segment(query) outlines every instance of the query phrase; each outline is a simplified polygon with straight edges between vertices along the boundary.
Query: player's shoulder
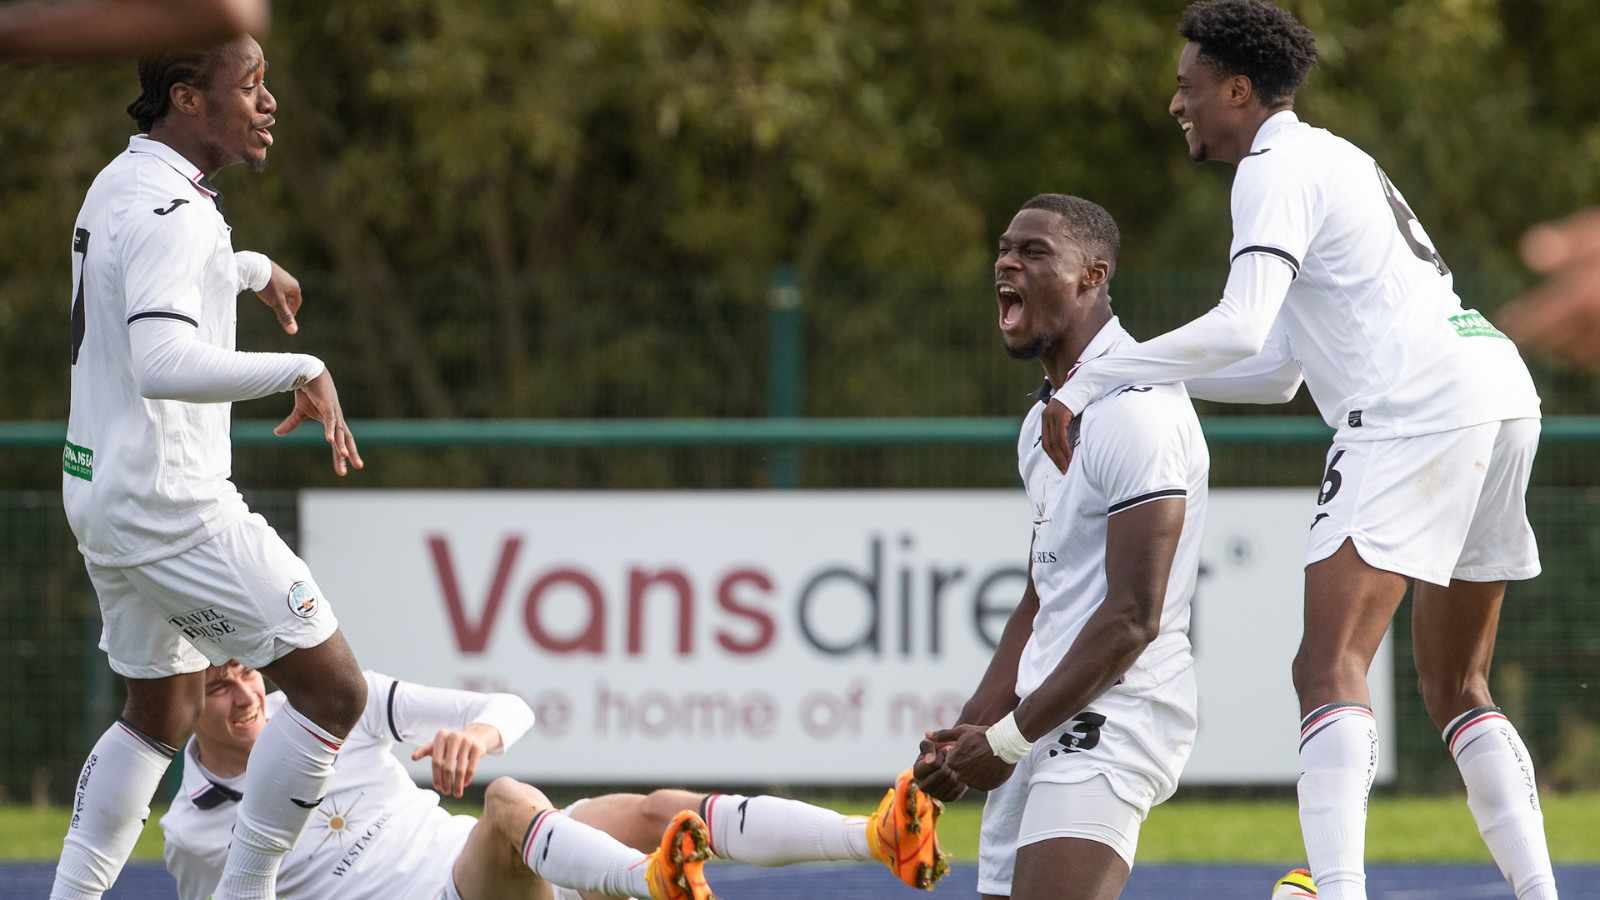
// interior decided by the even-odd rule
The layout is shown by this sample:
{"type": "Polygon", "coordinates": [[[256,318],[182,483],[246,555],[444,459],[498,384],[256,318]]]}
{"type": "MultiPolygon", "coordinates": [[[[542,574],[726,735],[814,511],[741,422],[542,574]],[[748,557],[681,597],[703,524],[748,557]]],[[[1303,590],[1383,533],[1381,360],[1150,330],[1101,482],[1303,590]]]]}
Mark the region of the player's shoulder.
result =
{"type": "Polygon", "coordinates": [[[1198,420],[1185,388],[1180,384],[1122,385],[1086,407],[1083,413],[1082,438],[1087,445],[1120,449],[1143,446],[1159,446],[1167,444],[1171,438],[1187,438],[1192,428],[1198,430],[1198,420]]]}

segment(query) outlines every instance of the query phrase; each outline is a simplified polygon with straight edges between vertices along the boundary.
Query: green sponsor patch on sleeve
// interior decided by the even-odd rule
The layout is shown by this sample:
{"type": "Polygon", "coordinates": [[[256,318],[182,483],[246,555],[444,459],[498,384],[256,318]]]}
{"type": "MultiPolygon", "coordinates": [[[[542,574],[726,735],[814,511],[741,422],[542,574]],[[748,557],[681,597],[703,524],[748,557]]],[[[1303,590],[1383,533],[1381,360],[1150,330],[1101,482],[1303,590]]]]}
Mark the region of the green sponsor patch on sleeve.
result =
{"type": "Polygon", "coordinates": [[[63,453],[63,472],[87,481],[92,481],[93,462],[94,452],[90,449],[73,444],[69,441],[65,445],[63,453]]]}
{"type": "Polygon", "coordinates": [[[1490,337],[1508,339],[1505,335],[1496,328],[1480,313],[1476,310],[1467,310],[1463,314],[1450,317],[1449,321],[1455,328],[1459,336],[1466,337],[1490,337]]]}

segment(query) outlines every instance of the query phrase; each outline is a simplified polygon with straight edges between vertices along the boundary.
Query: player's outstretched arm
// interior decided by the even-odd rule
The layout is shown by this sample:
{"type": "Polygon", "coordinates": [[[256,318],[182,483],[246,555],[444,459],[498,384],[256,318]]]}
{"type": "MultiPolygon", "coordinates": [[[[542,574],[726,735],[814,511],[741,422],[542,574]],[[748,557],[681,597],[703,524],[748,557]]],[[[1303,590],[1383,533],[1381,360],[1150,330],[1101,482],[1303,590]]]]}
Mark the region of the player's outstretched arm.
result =
{"type": "Polygon", "coordinates": [[[1600,370],[1600,206],[1580,212],[1566,219],[1536,226],[1525,235],[1522,245],[1523,259],[1532,270],[1548,276],[1546,281],[1499,312],[1495,319],[1505,332],[1520,345],[1596,370],[1600,370]]]}
{"type": "Polygon", "coordinates": [[[326,440],[332,447],[333,463],[336,473],[341,476],[347,474],[347,464],[359,469],[364,467],[351,432],[344,418],[336,390],[330,374],[325,371],[295,391],[294,407],[286,418],[273,430],[276,435],[286,435],[308,420],[320,422],[324,427],[326,440]]]}
{"type": "Polygon", "coordinates": [[[70,0],[66,2],[39,1],[0,8],[0,59],[85,60],[122,56],[136,56],[184,46],[218,43],[248,33],[265,34],[271,8],[267,0],[70,0]]]}
{"type": "Polygon", "coordinates": [[[1292,399],[1304,378],[1291,350],[1283,323],[1280,319],[1274,326],[1261,352],[1203,377],[1185,382],[1186,389],[1192,398],[1218,402],[1264,404],[1285,403],[1292,399]]]}
{"type": "Polygon", "coordinates": [[[1089,404],[1121,385],[1178,383],[1197,379],[1262,352],[1297,271],[1278,256],[1262,253],[1245,253],[1234,260],[1222,300],[1209,312],[1174,330],[1118,352],[1083,362],[1046,405],[1041,425],[1042,446],[1061,472],[1066,472],[1072,457],[1069,423],[1089,404]]]}
{"type": "Polygon", "coordinates": [[[399,681],[377,673],[368,673],[369,694],[378,697],[369,707],[369,714],[382,720],[368,724],[374,732],[418,745],[411,754],[413,761],[432,757],[433,788],[443,794],[460,797],[477,772],[476,768],[485,755],[498,755],[518,742],[532,726],[535,716],[525,701],[515,695],[503,693],[482,693],[425,686],[399,681]]]}
{"type": "MultiPolygon", "coordinates": [[[[1120,680],[1158,633],[1169,575],[1183,527],[1186,499],[1172,498],[1151,501],[1112,515],[1108,523],[1106,565],[1108,594],[1059,664],[1038,689],[1018,706],[1012,718],[1021,741],[1031,744],[1080,711],[1120,680]]],[[[1004,728],[1005,720],[989,729],[965,724],[931,735],[936,742],[953,742],[947,764],[966,785],[987,791],[999,786],[1009,776],[1012,764],[1002,759],[990,733],[1004,728]]]]}

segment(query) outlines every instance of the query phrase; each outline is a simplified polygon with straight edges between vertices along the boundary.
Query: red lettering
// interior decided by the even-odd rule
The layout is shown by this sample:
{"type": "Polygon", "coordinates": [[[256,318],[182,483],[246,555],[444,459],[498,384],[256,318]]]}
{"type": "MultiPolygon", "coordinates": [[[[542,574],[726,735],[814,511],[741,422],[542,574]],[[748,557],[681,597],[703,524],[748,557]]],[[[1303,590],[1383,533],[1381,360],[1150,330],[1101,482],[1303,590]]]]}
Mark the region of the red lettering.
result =
{"type": "Polygon", "coordinates": [[[750,621],[756,627],[756,635],[747,641],[719,628],[717,634],[718,644],[731,653],[745,655],[761,652],[771,645],[775,637],[776,627],[773,618],[764,610],[741,603],[734,590],[741,584],[749,584],[770,595],[774,587],[770,578],[762,571],[755,569],[738,569],[723,578],[717,589],[718,604],[723,610],[750,621]]]}
{"type": "Polygon", "coordinates": [[[459,649],[462,654],[480,654],[484,652],[491,634],[521,542],[520,537],[513,536],[506,539],[480,620],[475,624],[468,620],[463,599],[454,570],[447,539],[441,535],[429,535],[428,542],[459,649]]]}
{"type": "Polygon", "coordinates": [[[627,652],[631,655],[642,655],[644,642],[643,627],[645,593],[656,584],[669,586],[676,592],[678,600],[678,653],[685,656],[692,654],[693,638],[693,610],[692,589],[688,578],[679,570],[667,569],[652,574],[634,567],[629,574],[629,584],[627,652]]]}
{"type": "Polygon", "coordinates": [[[575,569],[557,569],[551,571],[536,581],[527,594],[524,610],[525,623],[530,636],[539,647],[553,653],[564,653],[586,652],[598,655],[604,653],[605,606],[600,588],[587,574],[575,569]],[[548,589],[562,583],[573,585],[583,592],[589,604],[589,619],[585,627],[573,638],[562,639],[550,635],[543,626],[540,614],[540,606],[548,589]]]}

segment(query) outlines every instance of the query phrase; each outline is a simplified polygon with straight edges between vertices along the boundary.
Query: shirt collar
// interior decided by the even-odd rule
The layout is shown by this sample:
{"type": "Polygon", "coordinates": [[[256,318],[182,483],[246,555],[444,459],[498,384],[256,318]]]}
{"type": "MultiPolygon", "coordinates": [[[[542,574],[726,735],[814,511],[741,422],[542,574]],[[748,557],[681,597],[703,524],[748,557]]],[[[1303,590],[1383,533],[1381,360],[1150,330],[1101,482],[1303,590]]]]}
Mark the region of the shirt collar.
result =
{"type": "Polygon", "coordinates": [[[213,201],[220,210],[221,195],[202,171],[185,157],[169,145],[152,139],[143,134],[130,137],[128,152],[150,154],[160,159],[193,184],[198,191],[213,201]]]}
{"type": "Polygon", "coordinates": [[[1300,120],[1292,110],[1284,110],[1274,114],[1262,123],[1253,139],[1250,151],[1251,155],[1270,149],[1269,144],[1285,130],[1292,125],[1300,124],[1300,120]]]}
{"type": "MultiPolygon", "coordinates": [[[[1132,341],[1132,337],[1120,324],[1119,318],[1113,315],[1085,348],[1067,377],[1070,381],[1072,374],[1084,361],[1102,356],[1116,349],[1124,343],[1132,341]]],[[[1046,376],[1042,387],[1026,396],[1041,402],[1048,402],[1055,390],[1046,376]]]]}
{"type": "Polygon", "coordinates": [[[229,802],[236,802],[242,799],[243,776],[231,779],[224,779],[210,773],[199,759],[197,739],[192,736],[185,749],[186,756],[182,779],[182,791],[199,810],[209,810],[229,802]]]}

